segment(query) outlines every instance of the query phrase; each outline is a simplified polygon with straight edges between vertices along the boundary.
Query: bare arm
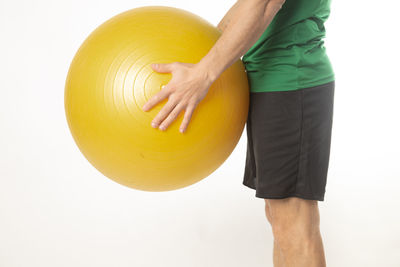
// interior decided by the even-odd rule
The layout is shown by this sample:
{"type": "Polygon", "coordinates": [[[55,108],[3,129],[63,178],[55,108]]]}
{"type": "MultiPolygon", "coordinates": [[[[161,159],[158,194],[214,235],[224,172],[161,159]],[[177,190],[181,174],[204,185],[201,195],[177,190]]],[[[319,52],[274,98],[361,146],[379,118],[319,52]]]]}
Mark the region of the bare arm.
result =
{"type": "Polygon", "coordinates": [[[258,39],[266,29],[283,4],[285,0],[239,0],[236,4],[231,7],[218,26],[222,33],[218,40],[206,55],[197,64],[177,62],[162,64],[152,64],[152,68],[156,71],[162,73],[172,73],[172,80],[156,94],[143,106],[143,110],[147,111],[164,99],[168,98],[167,102],[157,115],[152,122],[152,127],[164,130],[174,121],[182,110],[186,111],[180,129],[181,132],[185,132],[194,110],[198,104],[206,95],[210,86],[226,69],[240,58],[258,39]]]}
{"type": "Polygon", "coordinates": [[[226,29],[227,25],[231,22],[232,18],[235,14],[239,5],[242,2],[239,0],[231,7],[221,20],[217,26],[218,29],[222,32],[226,29]]]}
{"type": "Polygon", "coordinates": [[[258,39],[266,29],[276,14],[284,4],[285,0],[239,0],[228,12],[219,24],[220,29],[223,31],[221,36],[208,53],[199,63],[199,67],[204,68],[212,82],[215,81],[223,71],[239,59],[258,39]]]}

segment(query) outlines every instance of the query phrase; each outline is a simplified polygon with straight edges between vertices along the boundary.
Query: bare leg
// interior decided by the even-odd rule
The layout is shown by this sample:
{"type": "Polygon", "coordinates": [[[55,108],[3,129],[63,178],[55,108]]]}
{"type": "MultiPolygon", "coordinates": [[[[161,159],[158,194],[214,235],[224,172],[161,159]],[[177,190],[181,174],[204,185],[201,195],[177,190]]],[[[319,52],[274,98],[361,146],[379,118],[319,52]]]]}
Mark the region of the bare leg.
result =
{"type": "Polygon", "coordinates": [[[326,265],[322,240],[319,228],[320,216],[319,218],[318,202],[315,200],[307,200],[295,197],[281,199],[265,199],[269,212],[269,220],[271,223],[275,241],[278,245],[277,250],[277,258],[274,252],[274,265],[278,266],[293,267],[325,267],[326,265]]]}
{"type": "MultiPolygon", "coordinates": [[[[283,255],[279,247],[278,243],[274,238],[273,249],[273,266],[276,267],[284,267],[284,262],[283,255]]],[[[271,216],[268,202],[266,200],[265,205],[265,210],[266,216],[270,224],[272,225],[272,220],[271,216]]]]}

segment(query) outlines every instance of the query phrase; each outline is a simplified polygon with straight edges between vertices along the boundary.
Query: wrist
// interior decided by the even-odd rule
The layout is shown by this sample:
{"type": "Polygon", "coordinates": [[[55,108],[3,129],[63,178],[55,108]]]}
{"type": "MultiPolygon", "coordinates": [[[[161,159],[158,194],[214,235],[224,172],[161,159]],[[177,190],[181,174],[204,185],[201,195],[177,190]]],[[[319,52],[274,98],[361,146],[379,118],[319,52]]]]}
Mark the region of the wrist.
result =
{"type": "Polygon", "coordinates": [[[218,68],[217,64],[214,63],[217,61],[209,59],[210,54],[208,54],[200,60],[197,64],[198,69],[203,73],[205,77],[211,84],[215,82],[221,74],[218,68]]]}

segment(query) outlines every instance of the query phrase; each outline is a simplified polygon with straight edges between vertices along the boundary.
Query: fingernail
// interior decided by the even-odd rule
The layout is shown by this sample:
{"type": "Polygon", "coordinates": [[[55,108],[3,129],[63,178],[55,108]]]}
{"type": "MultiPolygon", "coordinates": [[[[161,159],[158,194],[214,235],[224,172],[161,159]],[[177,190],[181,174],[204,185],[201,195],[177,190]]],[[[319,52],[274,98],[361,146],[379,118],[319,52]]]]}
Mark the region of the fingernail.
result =
{"type": "Polygon", "coordinates": [[[165,130],[166,129],[165,126],[161,126],[159,127],[161,130],[165,130]]]}
{"type": "Polygon", "coordinates": [[[185,131],[181,128],[179,131],[182,133],[185,131]]]}
{"type": "Polygon", "coordinates": [[[153,128],[157,128],[157,124],[153,122],[152,121],[151,125],[153,128]]]}

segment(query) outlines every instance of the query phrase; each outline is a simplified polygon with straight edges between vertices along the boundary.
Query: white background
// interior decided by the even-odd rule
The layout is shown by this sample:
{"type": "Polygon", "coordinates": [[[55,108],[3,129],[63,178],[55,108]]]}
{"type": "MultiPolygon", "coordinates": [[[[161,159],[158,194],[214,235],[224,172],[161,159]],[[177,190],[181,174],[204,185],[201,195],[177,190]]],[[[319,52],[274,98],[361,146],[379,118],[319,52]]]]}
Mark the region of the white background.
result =
{"type": "MultiPolygon", "coordinates": [[[[183,8],[199,15],[216,25],[234,1],[203,0],[199,1],[124,1],[120,0],[106,1],[10,1],[0,0],[0,267],[63,267],[103,266],[174,267],[184,266],[203,267],[253,267],[272,266],[272,234],[264,213],[264,201],[254,197],[254,191],[242,185],[246,147],[245,131],[235,150],[224,164],[210,176],[195,185],[179,190],[160,193],[151,193],[126,188],[106,178],[87,162],[76,146],[68,129],[64,113],[64,84],[68,67],[78,47],[92,30],[110,17],[129,9],[145,5],[164,5],[183,8]]],[[[399,29],[397,1],[345,1],[333,0],[331,17],[326,24],[327,33],[326,46],[336,74],[335,113],[330,167],[325,202],[320,202],[321,226],[328,265],[334,267],[400,267],[400,190],[399,65],[399,29]]]]}

